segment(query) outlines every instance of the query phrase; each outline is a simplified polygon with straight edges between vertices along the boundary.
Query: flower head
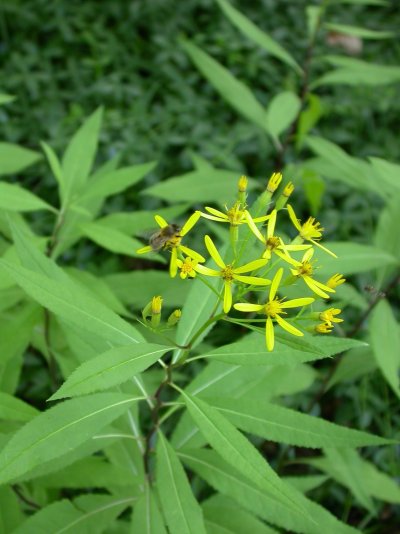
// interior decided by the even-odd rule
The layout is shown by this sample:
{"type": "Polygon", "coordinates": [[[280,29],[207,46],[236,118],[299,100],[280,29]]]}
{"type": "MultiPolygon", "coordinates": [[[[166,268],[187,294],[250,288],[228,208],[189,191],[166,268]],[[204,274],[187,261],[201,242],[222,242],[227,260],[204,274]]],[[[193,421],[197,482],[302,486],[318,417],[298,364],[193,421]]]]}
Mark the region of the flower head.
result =
{"type": "Polygon", "coordinates": [[[280,316],[286,314],[285,309],[290,308],[306,306],[314,302],[315,298],[299,298],[286,301],[277,297],[277,291],[283,275],[283,268],[279,268],[272,281],[270,289],[268,301],[264,304],[236,303],[233,308],[243,312],[260,312],[266,314],[266,345],[268,350],[272,352],[274,345],[274,323],[277,323],[288,332],[296,336],[303,336],[303,333],[280,316]]]}
{"type": "Polygon", "coordinates": [[[313,278],[314,270],[314,262],[312,261],[312,257],[314,253],[314,249],[309,249],[304,253],[301,262],[289,257],[285,260],[292,264],[295,268],[291,270],[292,275],[298,278],[302,278],[311,290],[319,296],[323,298],[329,298],[328,292],[335,292],[335,290],[322,283],[318,281],[313,278]]]}
{"type": "MultiPolygon", "coordinates": [[[[171,277],[175,277],[177,273],[178,265],[177,261],[178,257],[178,253],[183,253],[199,262],[204,262],[205,258],[195,251],[181,244],[182,238],[190,231],[200,218],[200,212],[196,211],[187,220],[179,231],[173,231],[176,225],[171,225],[162,217],[158,215],[155,216],[155,220],[161,229],[160,232],[161,236],[158,242],[162,242],[161,248],[171,250],[170,269],[170,273],[171,277]]],[[[138,255],[154,251],[154,245],[148,245],[137,250],[138,255]]],[[[155,238],[153,235],[153,244],[155,238]]]]}
{"type": "Polygon", "coordinates": [[[281,172],[276,172],[278,173],[273,173],[268,182],[267,187],[267,191],[271,193],[274,193],[279,186],[283,178],[281,172]]]}
{"type": "Polygon", "coordinates": [[[274,252],[287,262],[288,251],[304,250],[311,247],[311,245],[297,245],[293,244],[285,245],[280,237],[274,235],[278,210],[274,209],[269,216],[266,236],[263,236],[260,231],[254,223],[254,221],[248,211],[246,215],[250,229],[253,233],[266,247],[262,257],[270,260],[273,251],[274,252]]]}
{"type": "Polygon", "coordinates": [[[185,257],[183,261],[179,258],[177,260],[177,264],[181,272],[180,273],[180,277],[183,279],[187,278],[188,276],[192,278],[196,276],[196,271],[195,269],[198,263],[198,261],[188,256],[186,257],[185,257]]]}
{"type": "Polygon", "coordinates": [[[321,227],[319,222],[316,221],[314,217],[309,217],[305,223],[301,224],[296,215],[291,205],[288,205],[287,207],[289,214],[291,220],[296,229],[299,231],[299,235],[302,240],[309,241],[323,250],[332,256],[337,257],[335,254],[325,247],[321,245],[318,241],[321,239],[324,228],[321,227]]]}
{"type": "Polygon", "coordinates": [[[333,326],[331,323],[325,322],[326,323],[321,323],[315,326],[314,329],[316,333],[323,334],[328,334],[332,332],[333,326]]]}
{"type": "Polygon", "coordinates": [[[346,280],[342,275],[337,273],[331,277],[330,277],[326,283],[326,287],[327,286],[331,288],[334,289],[345,282],[346,280]]]}
{"type": "Polygon", "coordinates": [[[265,279],[254,276],[244,275],[242,273],[251,272],[258,269],[267,263],[267,259],[261,259],[250,262],[240,267],[235,267],[230,264],[225,264],[210,237],[206,234],[205,239],[205,244],[209,253],[219,268],[219,270],[211,269],[202,265],[198,265],[194,268],[197,272],[208,276],[217,276],[222,278],[224,282],[224,296],[223,307],[224,313],[228,313],[232,306],[232,291],[231,286],[233,282],[241,282],[253,285],[265,286],[271,284],[270,280],[265,279]]]}
{"type": "MultiPolygon", "coordinates": [[[[248,222],[246,215],[247,211],[239,200],[230,208],[226,207],[226,213],[221,212],[221,211],[214,208],[209,207],[205,207],[205,210],[209,213],[201,213],[202,217],[218,222],[228,223],[232,226],[237,226],[248,222]]],[[[264,216],[253,219],[255,222],[259,222],[267,220],[270,216],[264,216]]]]}
{"type": "Polygon", "coordinates": [[[324,322],[330,324],[343,322],[343,319],[340,318],[335,316],[340,314],[342,310],[341,309],[329,308],[319,314],[319,319],[324,322]]]}

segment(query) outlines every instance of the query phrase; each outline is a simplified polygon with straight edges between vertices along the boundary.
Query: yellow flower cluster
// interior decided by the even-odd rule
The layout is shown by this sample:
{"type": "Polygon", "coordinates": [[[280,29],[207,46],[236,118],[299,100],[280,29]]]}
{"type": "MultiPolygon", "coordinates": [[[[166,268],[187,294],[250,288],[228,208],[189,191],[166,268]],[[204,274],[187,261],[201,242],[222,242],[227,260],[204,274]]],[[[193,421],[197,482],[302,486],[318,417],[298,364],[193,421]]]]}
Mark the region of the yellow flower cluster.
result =
{"type": "Polygon", "coordinates": [[[313,331],[320,334],[330,333],[335,323],[343,322],[338,316],[342,310],[333,308],[304,315],[304,310],[319,299],[329,299],[335,288],[346,281],[340,274],[336,274],[324,283],[315,279],[316,267],[313,258],[315,246],[336,258],[334,253],[320,243],[324,229],[312,216],[303,223],[297,218],[292,205],[285,205],[295,186],[289,181],[275,201],[275,207],[271,210],[273,196],[278,192],[282,179],[281,173],[274,173],[268,182],[266,189],[255,204],[258,208],[257,213],[252,215],[252,208],[248,209],[246,202],[247,177],[243,176],[239,178],[237,199],[231,207],[225,206],[225,212],[206,206],[205,212],[195,211],[181,227],[169,223],[158,215],[154,218],[161,229],[151,236],[149,244],[136,251],[140,254],[160,250],[170,250],[170,276],[175,277],[179,270],[181,279],[198,277],[205,282],[204,277],[220,277],[223,287],[220,297],[224,313],[228,314],[232,308],[240,312],[251,313],[250,319],[236,319],[244,323],[261,321],[254,315],[261,314],[265,316],[265,332],[267,349],[272,352],[274,345],[274,327],[278,325],[291,334],[297,336],[304,336],[303,332],[291,323],[297,318],[323,321],[313,327],[313,331]],[[204,238],[205,247],[216,268],[203,265],[206,260],[201,254],[182,244],[182,240],[202,217],[215,222],[229,224],[231,234],[229,260],[224,260],[211,237],[206,234],[204,238]],[[261,257],[243,263],[241,250],[237,252],[236,243],[239,239],[239,231],[244,231],[244,241],[256,238],[262,245],[261,257]],[[289,215],[297,234],[291,242],[285,243],[282,237],[276,233],[277,221],[286,211],[289,215]],[[298,283],[304,282],[313,295],[289,300],[281,295],[285,287],[298,283]],[[267,296],[256,303],[241,301],[246,294],[252,296],[254,292],[262,290],[266,286],[270,286],[267,296]],[[301,308],[296,317],[288,318],[286,309],[301,308]],[[304,251],[301,259],[291,256],[299,251],[304,251]],[[260,215],[260,198],[264,214],[260,215]],[[264,231],[259,224],[266,226],[264,231]],[[284,279],[285,268],[288,274],[284,279]]]}

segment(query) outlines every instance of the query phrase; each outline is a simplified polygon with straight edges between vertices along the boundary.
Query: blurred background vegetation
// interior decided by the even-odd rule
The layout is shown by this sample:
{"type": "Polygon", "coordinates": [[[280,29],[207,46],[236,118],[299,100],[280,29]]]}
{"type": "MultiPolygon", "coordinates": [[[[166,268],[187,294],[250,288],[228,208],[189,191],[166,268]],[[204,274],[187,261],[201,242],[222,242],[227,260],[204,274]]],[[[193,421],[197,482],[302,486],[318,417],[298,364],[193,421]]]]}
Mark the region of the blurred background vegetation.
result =
{"type": "MultiPolygon", "coordinates": [[[[144,179],[147,186],[172,176],[180,175],[193,169],[191,155],[198,154],[217,167],[231,169],[234,181],[242,172],[265,181],[276,168],[277,160],[274,148],[256,126],[238,115],[193,65],[178,38],[187,37],[222,64],[249,87],[264,106],[281,90],[300,91],[299,78],[288,68],[238,32],[213,0],[142,0],[105,2],[68,0],[3,0],[0,4],[0,92],[15,95],[16,101],[0,108],[0,129],[2,140],[39,150],[41,140],[48,142],[60,154],[83,120],[99,106],[105,107],[98,159],[99,164],[120,153],[125,165],[157,160],[159,165],[144,179]]],[[[400,111],[399,84],[378,85],[328,85],[317,88],[322,104],[322,115],[312,132],[339,145],[351,155],[360,158],[374,156],[392,161],[399,160],[399,135],[400,111]]],[[[371,191],[362,192],[343,183],[324,180],[320,208],[298,189],[295,203],[304,214],[312,211],[321,218],[328,240],[370,242],[384,202],[371,191]]],[[[341,384],[324,396],[318,409],[327,418],[390,436],[399,421],[399,413],[394,410],[396,399],[379,373],[374,372],[360,381],[355,380],[341,384]]],[[[329,22],[395,32],[391,39],[364,39],[358,58],[369,62],[390,65],[400,65],[400,11],[398,1],[387,2],[330,2],[329,22]]],[[[308,44],[305,10],[309,3],[302,0],[258,0],[254,2],[236,2],[236,7],[288,50],[300,65],[304,65],[308,44]]],[[[103,273],[133,268],[132,261],[120,257],[110,261],[108,252],[87,243],[68,262],[103,273]]],[[[56,202],[56,183],[44,159],[19,177],[19,183],[50,202],[56,202]]],[[[113,197],[106,206],[106,212],[154,209],[165,205],[163,200],[141,195],[135,187],[125,194],[113,197]]],[[[315,79],[327,69],[319,57],[328,54],[347,54],[344,50],[329,44],[329,31],[323,27],[317,34],[310,78],[315,79]]],[[[357,508],[352,509],[347,490],[337,487],[331,501],[326,503],[338,516],[355,524],[360,520],[357,508]]],[[[384,471],[399,475],[394,453],[385,448],[371,452],[377,465],[384,471]]],[[[380,513],[389,517],[386,530],[375,528],[370,532],[395,533],[398,516],[388,504],[380,513]]],[[[286,151],[287,179],[291,179],[290,164],[297,161],[295,151],[286,151]]],[[[399,311],[399,291],[395,289],[390,296],[396,315],[399,311]]],[[[371,283],[372,275],[366,274],[357,281],[359,290],[371,283]]],[[[326,501],[323,486],[314,497],[326,501]]]]}

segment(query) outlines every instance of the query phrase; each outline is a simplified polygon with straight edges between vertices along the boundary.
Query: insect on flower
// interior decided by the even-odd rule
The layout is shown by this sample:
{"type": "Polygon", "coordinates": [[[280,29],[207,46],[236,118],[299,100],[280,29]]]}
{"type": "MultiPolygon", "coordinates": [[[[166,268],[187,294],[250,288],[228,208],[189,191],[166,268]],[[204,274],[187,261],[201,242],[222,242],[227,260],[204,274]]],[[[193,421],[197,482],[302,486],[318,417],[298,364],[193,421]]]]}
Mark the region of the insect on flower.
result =
{"type": "Polygon", "coordinates": [[[149,244],[152,250],[157,251],[161,249],[166,248],[172,243],[177,242],[181,239],[180,230],[181,232],[181,227],[175,224],[169,224],[151,235],[149,239],[149,244]]]}

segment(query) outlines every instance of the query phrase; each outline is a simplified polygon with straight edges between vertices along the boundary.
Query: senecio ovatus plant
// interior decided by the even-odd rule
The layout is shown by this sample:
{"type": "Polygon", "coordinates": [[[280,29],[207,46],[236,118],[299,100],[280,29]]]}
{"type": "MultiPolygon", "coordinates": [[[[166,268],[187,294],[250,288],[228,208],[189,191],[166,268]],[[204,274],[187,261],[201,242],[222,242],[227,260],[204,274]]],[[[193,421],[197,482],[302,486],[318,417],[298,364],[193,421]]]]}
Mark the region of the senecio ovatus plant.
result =
{"type": "MultiPolygon", "coordinates": [[[[331,332],[335,324],[344,321],[338,317],[342,310],[325,306],[335,289],[346,280],[338,273],[324,281],[318,280],[318,265],[313,256],[316,247],[336,258],[334,253],[320,243],[324,229],[312,216],[302,223],[288,201],[294,189],[292,182],[287,183],[280,194],[275,198],[278,189],[282,181],[282,173],[274,173],[269,180],[266,189],[251,209],[247,204],[247,176],[241,176],[238,182],[237,198],[231,207],[226,206],[225,212],[207,206],[204,211],[195,211],[181,227],[167,222],[163,217],[156,215],[155,220],[161,229],[150,238],[150,244],[141,248],[136,252],[143,254],[163,250],[169,253],[169,270],[171,278],[179,275],[182,280],[197,277],[208,286],[208,277],[216,277],[222,280],[222,291],[218,293],[214,314],[221,303],[223,314],[215,315],[215,320],[224,319],[235,310],[246,315],[242,318],[235,317],[234,322],[253,329],[256,323],[265,322],[265,338],[268,351],[274,351],[274,330],[277,325],[294,336],[303,337],[303,332],[298,323],[302,320],[315,323],[305,328],[317,334],[327,334],[331,332]],[[210,258],[215,264],[215,268],[207,267],[205,257],[185,244],[189,242],[189,233],[201,218],[228,225],[230,234],[229,245],[222,254],[208,233],[204,237],[205,247],[210,258]],[[250,233],[262,244],[259,255],[248,261],[244,260],[250,233]],[[293,239],[283,239],[278,230],[280,219],[288,216],[293,226],[293,239]],[[291,287],[298,285],[312,295],[289,299],[286,294],[291,287]],[[301,257],[293,257],[297,253],[301,253],[301,257]]],[[[161,296],[156,296],[143,311],[143,319],[149,319],[152,327],[159,327],[162,301],[161,296]]],[[[179,319],[179,309],[168,320],[167,327],[179,319]]]]}

